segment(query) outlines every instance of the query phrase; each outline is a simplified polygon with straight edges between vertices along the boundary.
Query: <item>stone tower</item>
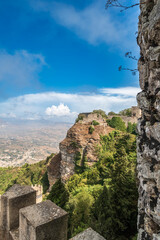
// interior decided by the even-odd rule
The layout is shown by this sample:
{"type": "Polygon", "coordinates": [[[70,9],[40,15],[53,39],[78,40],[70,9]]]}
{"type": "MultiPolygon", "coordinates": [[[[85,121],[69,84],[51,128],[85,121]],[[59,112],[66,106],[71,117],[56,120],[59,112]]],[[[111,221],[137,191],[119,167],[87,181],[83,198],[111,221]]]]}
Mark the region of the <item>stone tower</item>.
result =
{"type": "Polygon", "coordinates": [[[139,19],[139,26],[138,43],[140,47],[140,53],[141,55],[139,60],[140,84],[142,91],[138,94],[137,98],[139,106],[142,111],[142,116],[138,124],[138,130],[139,134],[138,141],[138,165],[139,191],[139,198],[138,209],[139,213],[138,220],[138,228],[139,232],[138,236],[138,240],[156,240],[160,239],[160,0],[140,0],[140,9],[141,11],[139,19]]]}

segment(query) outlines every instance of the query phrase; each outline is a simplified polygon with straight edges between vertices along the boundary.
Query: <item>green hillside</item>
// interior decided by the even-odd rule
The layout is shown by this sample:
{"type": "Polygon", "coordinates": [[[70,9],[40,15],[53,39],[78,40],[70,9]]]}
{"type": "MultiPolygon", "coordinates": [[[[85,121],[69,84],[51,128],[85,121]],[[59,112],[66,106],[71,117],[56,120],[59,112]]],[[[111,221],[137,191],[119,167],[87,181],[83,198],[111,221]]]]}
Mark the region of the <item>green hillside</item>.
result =
{"type": "Polygon", "coordinates": [[[131,239],[136,235],[137,229],[136,223],[137,219],[137,201],[138,195],[137,191],[135,170],[136,164],[136,136],[125,132],[117,131],[117,130],[105,136],[101,136],[101,145],[97,146],[96,150],[98,155],[99,161],[91,168],[84,168],[83,173],[79,174],[75,174],[69,179],[65,185],[59,180],[53,186],[48,198],[64,209],[69,212],[69,237],[73,236],[85,229],[91,226],[95,230],[105,237],[108,240],[127,240],[131,239]]]}
{"type": "Polygon", "coordinates": [[[0,194],[2,194],[11,186],[16,183],[18,184],[25,185],[29,185],[42,184],[44,188],[44,192],[45,192],[49,185],[46,175],[47,165],[52,157],[53,155],[52,153],[46,160],[33,164],[25,164],[21,167],[16,167],[0,168],[0,194]]]}

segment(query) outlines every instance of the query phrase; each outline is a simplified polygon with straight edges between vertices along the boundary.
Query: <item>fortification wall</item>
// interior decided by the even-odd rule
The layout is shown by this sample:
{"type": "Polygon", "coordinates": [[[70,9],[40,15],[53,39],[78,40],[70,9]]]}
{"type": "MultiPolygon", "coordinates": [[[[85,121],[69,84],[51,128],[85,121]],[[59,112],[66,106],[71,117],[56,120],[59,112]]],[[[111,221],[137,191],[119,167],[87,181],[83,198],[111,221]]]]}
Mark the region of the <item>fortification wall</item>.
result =
{"type": "Polygon", "coordinates": [[[110,115],[109,114],[108,119],[112,119],[114,117],[121,117],[122,119],[125,123],[126,127],[127,127],[129,122],[133,124],[134,123],[136,123],[137,125],[138,119],[137,117],[131,117],[119,115],[110,115]]]}
{"type": "Polygon", "coordinates": [[[140,7],[141,11],[139,19],[139,26],[138,43],[140,47],[140,52],[141,56],[138,64],[140,75],[140,85],[142,92],[137,95],[138,104],[142,111],[142,117],[139,121],[138,126],[138,131],[139,135],[138,140],[138,163],[139,193],[139,197],[138,210],[139,214],[138,219],[138,228],[139,232],[138,236],[138,240],[156,240],[160,239],[160,0],[145,0],[147,1],[140,0],[141,5],[140,7]]]}
{"type": "MultiPolygon", "coordinates": [[[[1,207],[0,216],[1,221],[0,230],[0,240],[67,240],[68,216],[67,212],[62,209],[49,200],[36,204],[36,192],[37,188],[40,192],[38,185],[35,190],[29,186],[22,186],[15,184],[4,194],[2,195],[0,209],[1,207]]],[[[85,239],[88,240],[105,240],[104,238],[90,228],[89,229],[78,235],[72,239],[79,240],[85,239]]]]}
{"type": "Polygon", "coordinates": [[[43,186],[41,185],[36,184],[31,186],[36,192],[36,203],[38,203],[42,202],[43,194],[43,186]]]}
{"type": "Polygon", "coordinates": [[[82,117],[83,119],[84,120],[79,120],[80,123],[86,124],[90,123],[94,120],[98,122],[100,123],[98,124],[103,124],[107,122],[105,120],[100,114],[96,113],[80,113],[78,117],[82,117]]]}

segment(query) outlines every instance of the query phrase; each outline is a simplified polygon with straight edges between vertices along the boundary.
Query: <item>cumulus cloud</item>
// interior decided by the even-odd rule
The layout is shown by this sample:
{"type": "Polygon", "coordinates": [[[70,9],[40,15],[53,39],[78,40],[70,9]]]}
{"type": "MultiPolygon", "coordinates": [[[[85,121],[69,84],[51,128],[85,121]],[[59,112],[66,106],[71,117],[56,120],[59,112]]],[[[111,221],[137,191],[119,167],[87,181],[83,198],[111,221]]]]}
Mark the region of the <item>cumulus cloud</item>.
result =
{"type": "Polygon", "coordinates": [[[88,93],[84,95],[80,94],[52,92],[48,92],[33,94],[28,94],[21,96],[9,99],[5,101],[0,103],[0,117],[4,114],[12,113],[19,119],[48,119],[52,118],[56,121],[61,121],[74,122],[75,118],[76,118],[78,113],[85,112],[89,112],[95,109],[101,109],[107,112],[111,111],[118,112],[123,109],[128,108],[132,106],[137,105],[136,100],[136,93],[135,88],[128,87],[128,88],[123,88],[124,90],[122,92],[122,88],[110,89],[105,88],[105,91],[100,89],[98,94],[88,93]],[[130,92],[126,90],[130,88],[130,92]]]}
{"type": "Polygon", "coordinates": [[[16,86],[20,88],[21,87],[27,86],[34,83],[38,78],[38,74],[41,70],[44,65],[46,65],[44,58],[41,54],[36,54],[30,53],[24,50],[16,51],[13,53],[9,53],[4,50],[0,50],[0,82],[7,82],[12,85],[16,84],[16,86]]]}
{"type": "Polygon", "coordinates": [[[58,106],[52,105],[52,106],[47,108],[45,112],[47,114],[45,115],[51,116],[55,115],[56,116],[65,116],[70,114],[71,113],[69,108],[68,106],[63,104],[63,103],[59,104],[58,106]]]}
{"type": "MultiPolygon", "coordinates": [[[[104,6],[106,1],[96,1],[85,8],[81,10],[77,9],[71,5],[56,2],[40,1],[31,1],[33,8],[37,11],[49,12],[51,18],[59,24],[74,32],[78,37],[92,44],[106,43],[107,44],[116,44],[120,49],[121,47],[126,48],[126,44],[129,47],[136,45],[134,40],[135,38],[133,32],[136,32],[137,23],[136,20],[138,18],[129,15],[127,19],[121,15],[121,21],[110,13],[106,11],[104,6]],[[125,21],[125,29],[122,22],[125,21]],[[132,41],[127,41],[132,37],[132,41]],[[135,31],[132,29],[135,28],[135,31]]],[[[138,15],[138,13],[135,14],[138,15]]]]}

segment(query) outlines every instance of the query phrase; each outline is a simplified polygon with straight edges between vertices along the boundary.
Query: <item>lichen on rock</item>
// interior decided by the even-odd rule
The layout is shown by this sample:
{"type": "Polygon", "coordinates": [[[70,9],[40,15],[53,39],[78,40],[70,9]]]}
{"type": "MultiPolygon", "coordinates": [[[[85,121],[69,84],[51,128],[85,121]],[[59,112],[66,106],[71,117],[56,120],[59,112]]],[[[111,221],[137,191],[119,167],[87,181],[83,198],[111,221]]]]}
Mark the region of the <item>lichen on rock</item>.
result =
{"type": "Polygon", "coordinates": [[[138,104],[142,111],[142,116],[138,124],[138,130],[139,136],[137,141],[138,151],[138,155],[137,166],[139,182],[139,198],[138,209],[139,213],[138,220],[138,228],[139,232],[138,236],[138,240],[145,240],[160,239],[160,202],[159,198],[160,190],[160,125],[160,117],[160,0],[150,0],[144,1],[140,0],[140,5],[141,11],[139,19],[139,32],[137,40],[140,47],[140,51],[141,55],[138,66],[140,75],[140,84],[142,92],[137,95],[138,104]]]}

